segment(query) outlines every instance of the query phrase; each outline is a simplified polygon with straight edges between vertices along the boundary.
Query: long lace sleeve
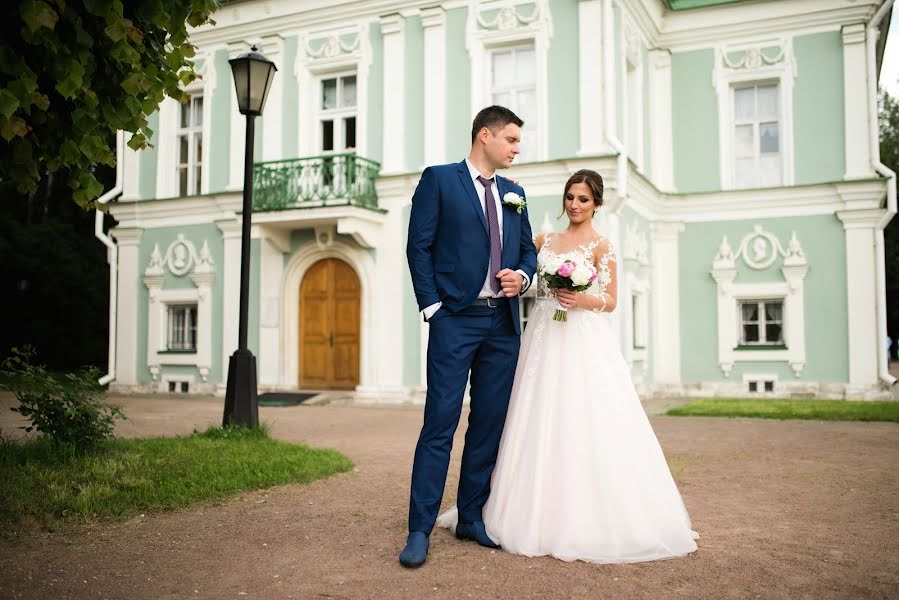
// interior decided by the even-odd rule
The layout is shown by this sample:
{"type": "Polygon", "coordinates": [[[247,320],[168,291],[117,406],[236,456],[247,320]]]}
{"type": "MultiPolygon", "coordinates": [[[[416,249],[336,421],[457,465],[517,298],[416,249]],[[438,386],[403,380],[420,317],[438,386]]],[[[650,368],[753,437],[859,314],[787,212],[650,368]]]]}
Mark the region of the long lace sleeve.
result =
{"type": "Polygon", "coordinates": [[[617,304],[617,258],[614,247],[610,240],[602,236],[593,250],[594,261],[598,272],[597,280],[598,294],[598,306],[592,310],[595,312],[610,312],[614,310],[617,304]]]}

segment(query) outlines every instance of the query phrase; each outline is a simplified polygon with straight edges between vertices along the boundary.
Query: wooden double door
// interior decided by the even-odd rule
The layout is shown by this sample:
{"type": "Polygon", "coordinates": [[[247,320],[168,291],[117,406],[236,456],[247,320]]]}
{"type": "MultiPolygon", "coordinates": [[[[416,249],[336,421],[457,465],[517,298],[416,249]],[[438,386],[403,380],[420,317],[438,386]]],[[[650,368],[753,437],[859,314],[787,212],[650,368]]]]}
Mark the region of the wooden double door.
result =
{"type": "Polygon", "coordinates": [[[359,384],[361,287],[358,277],[353,269],[342,260],[330,258],[318,261],[307,271],[300,285],[299,304],[299,358],[299,387],[305,389],[353,389],[359,384]]]}

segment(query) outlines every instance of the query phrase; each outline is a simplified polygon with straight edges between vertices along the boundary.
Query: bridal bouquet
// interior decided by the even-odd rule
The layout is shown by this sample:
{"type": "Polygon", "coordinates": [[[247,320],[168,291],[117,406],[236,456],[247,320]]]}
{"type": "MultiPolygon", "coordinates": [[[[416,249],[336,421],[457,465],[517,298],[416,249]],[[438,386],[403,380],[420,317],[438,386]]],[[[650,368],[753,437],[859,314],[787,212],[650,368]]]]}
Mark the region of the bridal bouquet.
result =
{"type": "MultiPolygon", "coordinates": [[[[555,289],[565,289],[570,291],[579,292],[586,291],[597,277],[597,270],[581,256],[571,258],[559,256],[549,258],[540,268],[540,274],[544,279],[549,287],[555,289]]],[[[567,309],[560,304],[554,313],[554,321],[567,321],[567,309]]]]}

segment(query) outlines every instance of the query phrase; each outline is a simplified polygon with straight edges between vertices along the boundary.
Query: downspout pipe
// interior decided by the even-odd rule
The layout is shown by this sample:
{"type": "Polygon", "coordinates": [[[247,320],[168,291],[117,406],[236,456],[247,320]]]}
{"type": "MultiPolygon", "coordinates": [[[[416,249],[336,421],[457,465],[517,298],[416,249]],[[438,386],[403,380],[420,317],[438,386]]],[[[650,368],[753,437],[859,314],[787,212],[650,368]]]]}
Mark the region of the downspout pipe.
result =
{"type": "MultiPolygon", "coordinates": [[[[117,298],[118,248],[114,240],[104,232],[103,224],[104,220],[104,212],[97,208],[95,212],[95,237],[107,247],[107,260],[110,269],[109,280],[109,314],[108,373],[98,380],[99,385],[105,385],[115,380],[116,372],[117,298]]],[[[119,130],[116,135],[116,174],[115,185],[96,200],[97,204],[106,204],[121,194],[123,187],[124,155],[124,131],[119,130]]]]}
{"type": "Polygon", "coordinates": [[[896,183],[896,173],[880,162],[878,114],[877,107],[878,88],[876,62],[876,43],[880,33],[880,24],[896,0],[885,0],[868,24],[866,34],[868,98],[870,154],[875,171],[887,179],[887,199],[885,212],[875,229],[876,280],[876,315],[878,331],[878,373],[880,381],[891,387],[897,380],[890,374],[888,368],[888,351],[885,345],[887,333],[885,256],[884,229],[897,212],[896,183]]]}

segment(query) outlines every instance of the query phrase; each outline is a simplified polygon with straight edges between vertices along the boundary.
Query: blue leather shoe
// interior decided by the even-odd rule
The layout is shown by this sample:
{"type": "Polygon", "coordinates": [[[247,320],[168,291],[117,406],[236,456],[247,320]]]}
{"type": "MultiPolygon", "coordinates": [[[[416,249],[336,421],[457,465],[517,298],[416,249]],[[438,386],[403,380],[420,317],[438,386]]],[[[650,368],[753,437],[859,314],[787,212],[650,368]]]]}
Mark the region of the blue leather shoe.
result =
{"type": "Polygon", "coordinates": [[[408,537],[406,545],[400,555],[399,560],[402,566],[409,568],[415,568],[421,566],[426,560],[429,547],[429,538],[424,532],[416,531],[411,531],[408,537]]]}
{"type": "Polygon", "coordinates": [[[493,549],[500,549],[500,545],[496,544],[487,534],[485,526],[482,520],[468,523],[459,522],[456,527],[455,536],[461,540],[471,540],[475,541],[482,546],[493,549]]]}

